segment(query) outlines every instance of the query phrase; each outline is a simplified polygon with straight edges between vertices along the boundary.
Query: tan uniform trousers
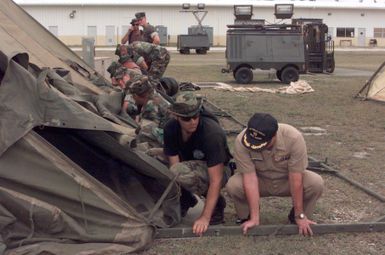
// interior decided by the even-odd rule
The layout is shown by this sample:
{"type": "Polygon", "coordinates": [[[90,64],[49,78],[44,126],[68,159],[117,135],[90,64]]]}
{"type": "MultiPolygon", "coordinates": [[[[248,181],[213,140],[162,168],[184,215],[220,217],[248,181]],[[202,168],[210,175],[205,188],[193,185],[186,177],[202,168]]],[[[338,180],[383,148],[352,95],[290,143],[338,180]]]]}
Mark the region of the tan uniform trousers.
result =
{"type": "MultiPolygon", "coordinates": [[[[324,183],[321,176],[309,170],[304,170],[303,181],[304,191],[303,196],[304,200],[303,203],[305,215],[309,218],[311,218],[316,203],[323,191],[324,183]]],[[[227,191],[234,203],[238,217],[245,220],[249,215],[249,208],[247,199],[244,191],[242,174],[236,172],[229,180],[226,186],[227,191]]],[[[260,197],[276,196],[281,197],[291,196],[288,179],[280,179],[274,180],[258,177],[260,197]]]]}

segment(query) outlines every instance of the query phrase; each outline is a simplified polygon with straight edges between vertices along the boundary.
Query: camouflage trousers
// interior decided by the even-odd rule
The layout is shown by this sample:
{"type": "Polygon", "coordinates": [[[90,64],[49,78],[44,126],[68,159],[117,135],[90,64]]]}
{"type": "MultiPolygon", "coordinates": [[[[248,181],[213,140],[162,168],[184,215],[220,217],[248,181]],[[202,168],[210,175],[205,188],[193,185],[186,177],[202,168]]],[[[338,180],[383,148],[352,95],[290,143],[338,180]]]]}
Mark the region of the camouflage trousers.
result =
{"type": "Polygon", "coordinates": [[[141,120],[140,130],[136,138],[137,142],[140,143],[147,142],[152,145],[150,146],[153,147],[163,147],[163,129],[159,128],[157,123],[153,121],[145,120],[141,120]]]}
{"type": "MultiPolygon", "coordinates": [[[[173,165],[170,169],[174,174],[180,174],[177,178],[177,182],[184,188],[189,191],[200,196],[206,195],[209,187],[209,180],[208,169],[207,165],[205,161],[197,160],[193,160],[189,161],[184,161],[173,165]]],[[[230,170],[225,166],[223,170],[222,187],[224,187],[228,180],[230,176],[230,170]]]]}
{"type": "Polygon", "coordinates": [[[153,79],[160,79],[163,75],[166,69],[168,64],[169,64],[170,58],[169,52],[166,49],[162,48],[161,49],[159,53],[152,61],[150,65],[150,67],[148,71],[148,76],[152,78],[153,79]]]}

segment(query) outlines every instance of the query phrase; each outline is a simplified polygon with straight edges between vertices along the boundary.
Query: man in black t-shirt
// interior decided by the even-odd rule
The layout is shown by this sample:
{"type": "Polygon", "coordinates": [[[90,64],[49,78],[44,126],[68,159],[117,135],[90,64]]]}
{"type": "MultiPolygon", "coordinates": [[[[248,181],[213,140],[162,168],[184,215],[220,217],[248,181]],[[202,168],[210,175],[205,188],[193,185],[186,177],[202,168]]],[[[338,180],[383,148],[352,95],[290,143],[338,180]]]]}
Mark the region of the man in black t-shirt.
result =
{"type": "Polygon", "coordinates": [[[158,34],[155,30],[154,26],[150,25],[147,21],[146,15],[145,12],[139,12],[135,14],[135,16],[139,23],[143,28],[143,41],[159,45],[160,43],[160,39],[158,34]]]}
{"type": "Polygon", "coordinates": [[[189,192],[206,197],[204,208],[199,218],[194,221],[193,228],[193,232],[198,235],[202,235],[207,230],[209,225],[219,224],[223,223],[224,213],[224,209],[226,205],[225,199],[221,196],[220,191],[227,181],[228,173],[227,164],[231,157],[227,144],[225,133],[214,116],[206,112],[202,106],[202,99],[197,98],[192,91],[179,93],[175,96],[175,100],[170,108],[170,112],[176,116],[164,126],[164,153],[168,158],[171,171],[179,176],[177,180],[182,187],[181,208],[182,217],[186,214],[189,207],[195,203],[189,204],[194,199],[188,196],[189,192]]]}

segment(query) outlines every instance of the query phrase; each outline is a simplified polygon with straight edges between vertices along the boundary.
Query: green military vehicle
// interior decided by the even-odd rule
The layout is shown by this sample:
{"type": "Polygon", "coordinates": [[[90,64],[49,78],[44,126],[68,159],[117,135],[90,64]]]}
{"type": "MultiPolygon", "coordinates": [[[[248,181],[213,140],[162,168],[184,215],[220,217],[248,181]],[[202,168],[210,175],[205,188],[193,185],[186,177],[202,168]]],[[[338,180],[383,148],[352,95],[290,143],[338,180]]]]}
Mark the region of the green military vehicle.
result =
{"type": "MultiPolygon", "coordinates": [[[[275,69],[277,78],[282,82],[287,84],[299,80],[299,75],[308,72],[334,72],[334,45],[327,35],[327,27],[321,20],[305,19],[299,19],[293,20],[291,24],[279,24],[265,25],[264,20],[255,20],[251,19],[252,13],[252,5],[242,5],[240,6],[234,6],[235,24],[228,26],[226,42],[226,50],[227,68],[222,69],[222,73],[232,72],[235,79],[238,83],[245,84],[252,82],[253,78],[253,69],[259,69],[266,70],[275,69]]],[[[294,8],[293,4],[277,4],[275,7],[275,13],[276,17],[282,19],[287,18],[291,18],[294,8]]]]}

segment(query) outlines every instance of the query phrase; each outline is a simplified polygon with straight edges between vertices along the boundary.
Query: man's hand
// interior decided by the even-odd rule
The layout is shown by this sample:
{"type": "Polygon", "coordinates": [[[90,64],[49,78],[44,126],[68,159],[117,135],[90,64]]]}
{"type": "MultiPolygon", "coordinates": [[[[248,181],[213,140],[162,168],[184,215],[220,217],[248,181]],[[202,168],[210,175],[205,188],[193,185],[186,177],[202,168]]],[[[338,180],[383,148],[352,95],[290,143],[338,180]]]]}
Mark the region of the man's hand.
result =
{"type": "Polygon", "coordinates": [[[252,228],[259,225],[259,220],[249,220],[245,222],[244,222],[241,227],[242,227],[243,233],[245,236],[247,233],[248,229],[252,228]]]}
{"type": "Polygon", "coordinates": [[[299,230],[299,234],[301,235],[308,236],[312,236],[313,234],[312,230],[310,225],[314,224],[318,224],[315,222],[310,220],[306,217],[303,219],[296,219],[296,223],[298,226],[299,230]]]}
{"type": "Polygon", "coordinates": [[[204,232],[206,232],[208,228],[210,220],[203,216],[201,216],[194,222],[193,227],[193,233],[199,236],[202,236],[204,232]]]}

